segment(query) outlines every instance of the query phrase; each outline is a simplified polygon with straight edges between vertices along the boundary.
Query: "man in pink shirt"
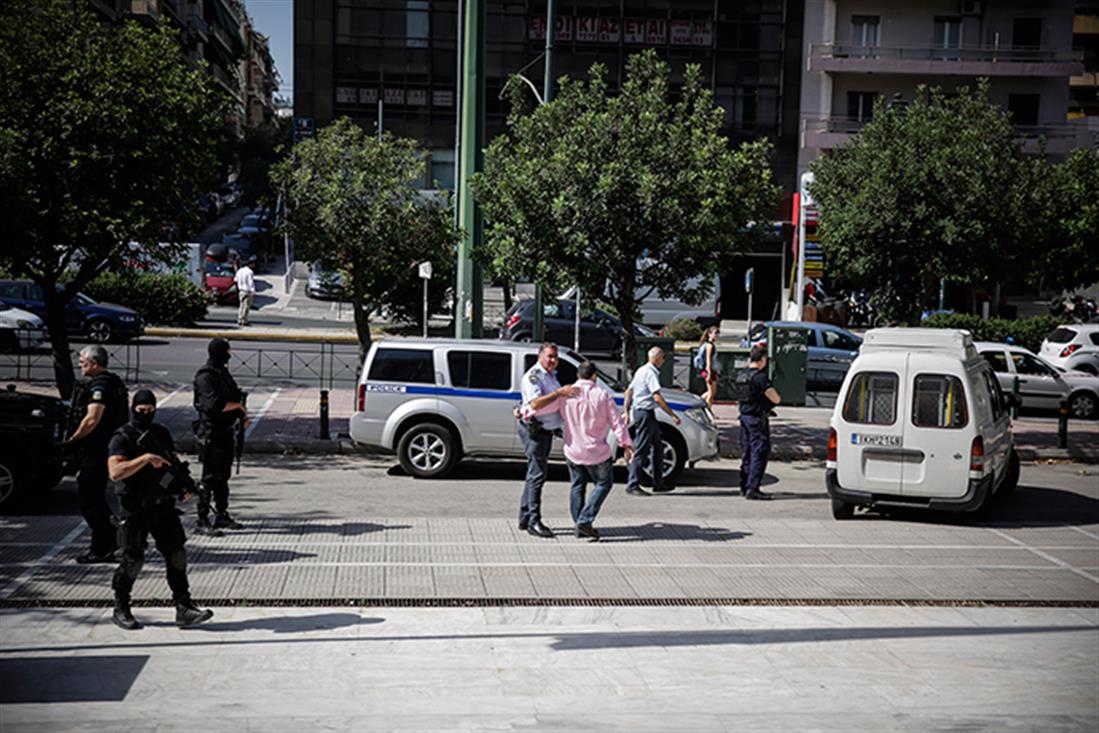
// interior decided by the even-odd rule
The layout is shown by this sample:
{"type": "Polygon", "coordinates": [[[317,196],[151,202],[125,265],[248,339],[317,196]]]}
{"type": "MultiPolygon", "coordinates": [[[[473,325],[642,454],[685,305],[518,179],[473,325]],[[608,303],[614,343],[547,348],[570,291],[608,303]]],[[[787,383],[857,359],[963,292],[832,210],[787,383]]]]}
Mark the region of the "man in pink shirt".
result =
{"type": "Polygon", "coordinates": [[[564,426],[564,451],[571,478],[570,510],[576,526],[576,536],[597,542],[600,533],[591,526],[612,486],[613,480],[613,452],[607,441],[608,432],[613,429],[619,444],[624,447],[627,463],[633,456],[632,442],[623,419],[610,393],[595,382],[596,369],[592,363],[584,362],[578,366],[577,394],[562,401],[560,411],[564,426]],[[585,501],[587,485],[590,480],[595,488],[590,498],[585,501]]]}

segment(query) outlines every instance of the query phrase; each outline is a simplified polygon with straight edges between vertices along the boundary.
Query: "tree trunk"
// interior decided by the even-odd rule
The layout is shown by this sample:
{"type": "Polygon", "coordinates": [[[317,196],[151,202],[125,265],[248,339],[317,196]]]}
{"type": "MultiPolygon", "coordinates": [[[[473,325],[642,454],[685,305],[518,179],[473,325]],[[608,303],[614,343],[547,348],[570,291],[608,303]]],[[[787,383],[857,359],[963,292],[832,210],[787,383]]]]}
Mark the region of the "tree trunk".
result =
{"type": "Polygon", "coordinates": [[[350,273],[353,312],[359,346],[359,364],[364,364],[371,345],[370,320],[370,310],[373,306],[365,302],[365,292],[358,273],[362,271],[362,262],[355,262],[350,273]]]}
{"type": "Polygon", "coordinates": [[[510,312],[513,304],[510,280],[504,279],[502,282],[503,300],[505,311],[505,313],[510,312]]]}
{"type": "Polygon", "coordinates": [[[75,381],[70,350],[70,343],[66,327],[65,302],[57,291],[53,282],[35,281],[42,290],[46,310],[45,323],[49,333],[54,363],[55,380],[59,394],[62,399],[69,399],[73,392],[75,381]]]}

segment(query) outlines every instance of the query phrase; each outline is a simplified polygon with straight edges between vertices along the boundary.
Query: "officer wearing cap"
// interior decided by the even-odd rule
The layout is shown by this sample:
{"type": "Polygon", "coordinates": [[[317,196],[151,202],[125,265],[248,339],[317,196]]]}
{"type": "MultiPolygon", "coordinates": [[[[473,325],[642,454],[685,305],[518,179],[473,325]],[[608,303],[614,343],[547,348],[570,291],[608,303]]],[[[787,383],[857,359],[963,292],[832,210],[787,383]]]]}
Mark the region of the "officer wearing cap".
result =
{"type": "Polygon", "coordinates": [[[561,435],[563,423],[560,413],[560,399],[573,396],[579,392],[575,386],[562,387],[556,377],[558,350],[554,343],[543,343],[539,349],[538,360],[523,376],[521,386],[522,402],[521,414],[523,418],[517,429],[528,460],[528,466],[519,513],[519,528],[535,536],[548,538],[553,536],[553,532],[543,524],[541,516],[541,495],[548,468],[548,459],[554,435],[561,435]]]}
{"type": "Polygon", "coordinates": [[[195,428],[202,468],[202,489],[199,494],[196,533],[218,535],[220,529],[242,529],[241,525],[228,512],[229,488],[228,484],[234,455],[235,438],[234,427],[237,420],[243,420],[247,426],[247,413],[241,391],[227,368],[230,357],[230,343],[223,338],[213,338],[208,345],[208,361],[195,375],[193,404],[199,415],[195,428]],[[216,512],[214,522],[210,522],[210,494],[212,494],[216,512]]]}
{"type": "Polygon", "coordinates": [[[132,615],[130,604],[132,588],[143,566],[145,549],[150,533],[165,562],[167,579],[176,607],[176,624],[182,627],[204,622],[213,616],[211,611],[198,609],[191,600],[186,570],[185,536],[175,505],[176,498],[186,500],[191,496],[186,487],[193,487],[189,480],[181,481],[169,472],[175,459],[173,440],[168,429],[155,423],[156,399],[150,390],[140,390],[134,395],[130,422],[117,429],[111,437],[108,450],[107,469],[111,479],[119,483],[119,502],[123,513],[117,534],[122,556],[113,577],[114,607],[112,621],[121,628],[132,631],[142,627],[132,615]]]}

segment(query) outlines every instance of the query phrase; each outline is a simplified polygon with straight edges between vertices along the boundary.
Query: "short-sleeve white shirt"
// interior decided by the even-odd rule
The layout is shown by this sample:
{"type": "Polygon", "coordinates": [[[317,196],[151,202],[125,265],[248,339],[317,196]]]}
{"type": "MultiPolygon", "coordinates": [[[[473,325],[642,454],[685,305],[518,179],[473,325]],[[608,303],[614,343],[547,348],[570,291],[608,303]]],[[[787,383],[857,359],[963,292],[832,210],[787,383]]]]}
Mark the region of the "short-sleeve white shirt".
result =
{"type": "Polygon", "coordinates": [[[637,370],[630,385],[633,399],[632,410],[654,410],[657,406],[654,397],[655,393],[661,391],[658,369],[652,363],[647,363],[637,370]]]}

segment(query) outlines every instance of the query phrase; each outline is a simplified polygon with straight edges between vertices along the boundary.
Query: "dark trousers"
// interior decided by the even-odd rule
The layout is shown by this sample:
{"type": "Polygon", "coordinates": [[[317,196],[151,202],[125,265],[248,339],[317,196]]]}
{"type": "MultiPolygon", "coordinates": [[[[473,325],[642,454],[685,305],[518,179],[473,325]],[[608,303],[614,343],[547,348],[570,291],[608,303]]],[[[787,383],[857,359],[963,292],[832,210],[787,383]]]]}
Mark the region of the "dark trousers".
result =
{"type": "Polygon", "coordinates": [[[77,478],[77,482],[82,514],[92,532],[90,549],[93,553],[103,555],[116,549],[116,529],[112,520],[112,513],[108,505],[106,492],[109,479],[105,454],[101,460],[86,460],[81,464],[77,478]]]}
{"type": "Polygon", "coordinates": [[[634,456],[628,467],[628,489],[640,488],[640,469],[648,466],[654,492],[662,490],[664,482],[663,467],[663,442],[658,419],[654,410],[634,410],[632,423],[634,447],[634,456]]]}
{"type": "Polygon", "coordinates": [[[742,492],[749,492],[759,490],[765,472],[771,449],[769,418],[749,415],[740,415],[740,443],[742,455],[740,478],[742,492]]]}
{"type": "Polygon", "coordinates": [[[139,509],[125,516],[118,530],[118,539],[122,552],[120,563],[113,576],[112,584],[116,597],[128,602],[134,584],[143,566],[148,537],[152,534],[157,549],[165,559],[167,581],[176,602],[189,600],[189,586],[186,571],[185,535],[173,502],[167,501],[153,506],[139,509]]]}
{"type": "Polygon", "coordinates": [[[228,509],[229,488],[228,484],[235,455],[235,434],[231,431],[215,431],[207,434],[200,444],[200,459],[202,463],[202,490],[199,495],[197,511],[200,518],[209,517],[211,494],[217,514],[224,514],[228,509]]]}
{"type": "Polygon", "coordinates": [[[547,476],[549,455],[552,443],[553,434],[546,430],[541,430],[532,438],[524,424],[519,424],[518,431],[528,462],[526,475],[519,513],[519,522],[528,524],[541,521],[541,505],[542,489],[547,476]]]}

